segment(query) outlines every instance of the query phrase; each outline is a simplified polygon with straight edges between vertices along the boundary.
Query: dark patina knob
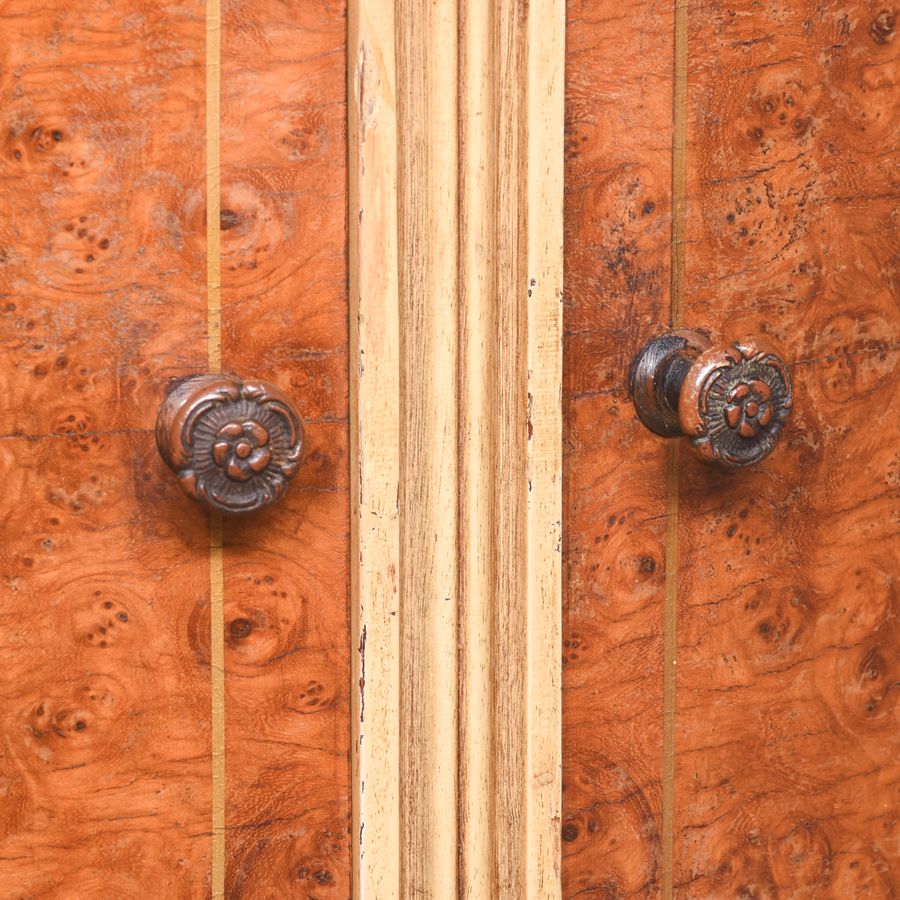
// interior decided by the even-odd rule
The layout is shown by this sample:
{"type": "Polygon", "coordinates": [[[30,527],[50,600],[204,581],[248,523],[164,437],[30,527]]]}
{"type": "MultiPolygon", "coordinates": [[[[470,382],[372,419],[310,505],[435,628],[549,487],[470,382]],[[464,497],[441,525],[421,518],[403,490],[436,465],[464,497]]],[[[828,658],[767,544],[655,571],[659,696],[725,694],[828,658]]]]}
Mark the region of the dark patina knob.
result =
{"type": "Polygon", "coordinates": [[[639,418],[654,433],[667,437],[688,436],[695,452],[703,459],[728,469],[741,468],[759,462],[773,450],[792,408],[793,393],[791,380],[784,362],[768,344],[756,339],[744,339],[732,342],[713,340],[703,332],[679,330],[667,332],[647,342],[632,364],[629,388],[639,418]]]}
{"type": "Polygon", "coordinates": [[[278,500],[299,469],[303,448],[303,427],[294,405],[280,389],[264,382],[227,375],[192,376],[177,384],[162,403],[157,417],[156,440],[161,456],[178,477],[183,490],[194,499],[221,513],[242,514],[256,511],[278,500]]]}

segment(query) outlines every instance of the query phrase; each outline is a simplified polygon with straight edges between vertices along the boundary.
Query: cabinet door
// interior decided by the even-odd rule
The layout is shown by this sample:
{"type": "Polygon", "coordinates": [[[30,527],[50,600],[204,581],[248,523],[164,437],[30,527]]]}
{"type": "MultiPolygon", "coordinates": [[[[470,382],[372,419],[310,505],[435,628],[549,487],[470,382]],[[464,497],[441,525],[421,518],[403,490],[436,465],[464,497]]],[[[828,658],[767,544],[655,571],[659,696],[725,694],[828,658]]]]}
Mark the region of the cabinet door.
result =
{"type": "Polygon", "coordinates": [[[0,895],[10,897],[201,897],[348,896],[350,875],[347,339],[345,142],[346,22],[341,3],[252,2],[161,4],[14,0],[0,9],[0,119],[3,128],[0,168],[0,470],[4,487],[0,510],[0,658],[3,667],[0,721],[0,895]],[[299,474],[278,505],[246,519],[223,522],[186,497],[156,452],[153,432],[157,409],[171,385],[184,377],[218,369],[272,382],[295,400],[305,424],[306,452],[299,474]]]}
{"type": "Polygon", "coordinates": [[[716,897],[893,897],[900,888],[900,733],[897,714],[900,641],[898,626],[898,200],[897,9],[873,3],[614,4],[602,0],[570,0],[568,7],[567,86],[565,419],[564,768],[562,839],[564,895],[716,897]],[[765,337],[781,349],[795,386],[794,411],[776,452],[756,466],[728,474],[702,463],[680,442],[655,437],[638,422],[626,391],[629,362],[647,338],[673,326],[765,337]]]}

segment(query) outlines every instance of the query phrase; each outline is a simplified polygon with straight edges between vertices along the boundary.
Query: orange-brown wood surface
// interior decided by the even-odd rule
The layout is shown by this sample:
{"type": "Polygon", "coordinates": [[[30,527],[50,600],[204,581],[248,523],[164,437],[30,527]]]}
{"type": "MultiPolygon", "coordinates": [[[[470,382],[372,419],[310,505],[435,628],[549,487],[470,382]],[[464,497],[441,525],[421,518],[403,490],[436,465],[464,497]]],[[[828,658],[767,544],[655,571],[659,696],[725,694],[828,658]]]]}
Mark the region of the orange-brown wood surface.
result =
{"type": "Polygon", "coordinates": [[[227,523],[224,530],[226,713],[226,896],[236,898],[304,897],[345,898],[350,895],[349,651],[348,316],[346,273],[346,26],[344,4],[322,1],[287,4],[280,0],[224,1],[222,42],[222,280],[223,368],[275,382],[296,400],[305,424],[307,446],[303,467],[282,502],[261,519],[227,523]]]}
{"type": "MultiPolygon", "coordinates": [[[[210,532],[207,514],[185,497],[153,446],[155,413],[170,382],[207,369],[206,10],[202,2],[170,6],[130,0],[110,9],[80,2],[6,2],[0,12],[0,206],[0,469],[4,487],[0,513],[0,697],[0,897],[208,897],[214,888],[210,630],[210,532]]],[[[345,896],[349,894],[347,368],[345,236],[345,18],[341,3],[224,2],[222,30],[222,368],[277,383],[296,401],[306,422],[307,460],[281,505],[224,530],[226,837],[227,897],[345,896]]]]}
{"type": "Polygon", "coordinates": [[[675,886],[683,896],[895,897],[900,890],[900,625],[898,619],[900,444],[897,368],[900,339],[900,103],[899,26],[891,10],[873,2],[759,4],[742,0],[725,9],[699,4],[689,12],[688,205],[684,321],[772,339],[791,364],[797,403],[780,448],[763,465],[732,478],[709,470],[683,454],[681,481],[675,813],[675,886]]]}
{"type": "Polygon", "coordinates": [[[672,70],[671,11],[651,1],[626,12],[622,4],[579,0],[568,4],[566,71],[566,192],[564,322],[564,447],[563,820],[562,825],[563,891],[568,896],[585,893],[638,896],[658,890],[661,864],[662,634],[666,523],[666,459],[657,442],[633,416],[624,388],[629,360],[652,325],[668,319],[672,70]]]}
{"type": "Polygon", "coordinates": [[[566,519],[563,895],[659,896],[668,877],[678,897],[895,897],[900,889],[900,732],[897,714],[900,644],[897,622],[898,526],[898,137],[896,9],[873,3],[689,4],[687,14],[685,263],[672,273],[667,233],[673,135],[675,12],[624,11],[603,0],[569,3],[566,330],[566,519]],[[737,474],[718,473],[682,449],[667,485],[665,441],[640,434],[624,392],[628,355],[655,330],[670,323],[766,337],[782,350],[796,385],[795,411],[778,449],[762,464],[737,474]],[[674,741],[662,741],[662,650],[667,590],[659,575],[678,553],[668,581],[677,632],[674,741]],[[659,797],[668,752],[674,759],[672,824],[666,835],[659,797]],[[665,513],[677,523],[677,543],[665,554],[660,531],[665,513]],[[683,300],[670,311],[663,287],[671,273],[683,300]],[[660,845],[673,847],[671,871],[663,871],[660,845]],[[623,173],[623,158],[641,166],[630,182],[623,173]],[[643,527],[628,530],[630,508],[643,527]]]}
{"type": "Polygon", "coordinates": [[[193,2],[176,9],[138,3],[125,14],[89,2],[50,3],[11,2],[0,11],[0,84],[2,127],[0,170],[0,387],[0,467],[2,482],[0,557],[0,730],[0,894],[4,897],[139,897],[151,886],[158,896],[204,897],[210,881],[210,673],[192,641],[194,624],[209,604],[207,527],[159,462],[152,433],[157,404],[169,379],[205,365],[204,241],[185,211],[203,200],[203,7],[193,2]]]}

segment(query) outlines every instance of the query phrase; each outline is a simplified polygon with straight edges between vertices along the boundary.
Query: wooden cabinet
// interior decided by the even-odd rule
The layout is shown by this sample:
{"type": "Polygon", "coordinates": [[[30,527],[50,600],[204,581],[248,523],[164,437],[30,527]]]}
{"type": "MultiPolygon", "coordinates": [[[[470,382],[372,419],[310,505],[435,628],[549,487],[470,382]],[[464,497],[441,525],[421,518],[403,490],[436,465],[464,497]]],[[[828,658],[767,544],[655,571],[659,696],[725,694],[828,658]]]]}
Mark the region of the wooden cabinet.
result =
{"type": "Polygon", "coordinates": [[[892,898],[900,891],[900,634],[898,630],[898,199],[897,8],[866,2],[613,3],[608,0],[349,0],[188,0],[187,4],[12,0],[0,6],[0,642],[0,897],[21,898],[503,897],[892,898]],[[793,383],[793,407],[775,451],[735,473],[703,464],[681,439],[658,438],[640,423],[628,391],[631,360],[649,339],[671,329],[695,329],[774,345],[793,383]],[[268,382],[292,400],[303,422],[305,452],[298,474],[278,502],[252,515],[225,517],[186,496],[155,447],[156,412],[173,387],[204,372],[268,382]]]}

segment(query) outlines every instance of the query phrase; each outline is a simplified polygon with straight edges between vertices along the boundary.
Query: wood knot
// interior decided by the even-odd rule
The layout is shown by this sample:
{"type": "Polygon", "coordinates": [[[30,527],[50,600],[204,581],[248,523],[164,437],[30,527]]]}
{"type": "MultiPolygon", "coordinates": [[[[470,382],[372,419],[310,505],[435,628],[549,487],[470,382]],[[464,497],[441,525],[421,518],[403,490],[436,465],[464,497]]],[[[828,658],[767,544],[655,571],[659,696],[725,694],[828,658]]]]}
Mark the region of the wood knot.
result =
{"type": "Polygon", "coordinates": [[[334,879],[333,875],[328,869],[320,869],[312,871],[306,866],[299,866],[296,871],[296,876],[299,881],[312,881],[319,885],[327,885],[332,883],[334,879]]]}
{"type": "Polygon", "coordinates": [[[869,30],[870,34],[875,42],[883,45],[892,41],[896,18],[895,14],[888,10],[883,10],[873,21],[869,30]]]}
{"type": "Polygon", "coordinates": [[[285,704],[287,708],[294,712],[302,714],[314,713],[332,704],[334,700],[334,691],[321,682],[315,681],[310,681],[292,698],[285,704]]]}
{"type": "Polygon", "coordinates": [[[239,640],[246,638],[251,634],[253,627],[252,622],[245,618],[240,618],[233,620],[230,624],[230,633],[233,638],[239,640]]]}
{"type": "Polygon", "coordinates": [[[222,209],[220,212],[220,229],[224,231],[229,230],[237,226],[240,222],[240,218],[237,213],[230,209],[222,209]]]}

